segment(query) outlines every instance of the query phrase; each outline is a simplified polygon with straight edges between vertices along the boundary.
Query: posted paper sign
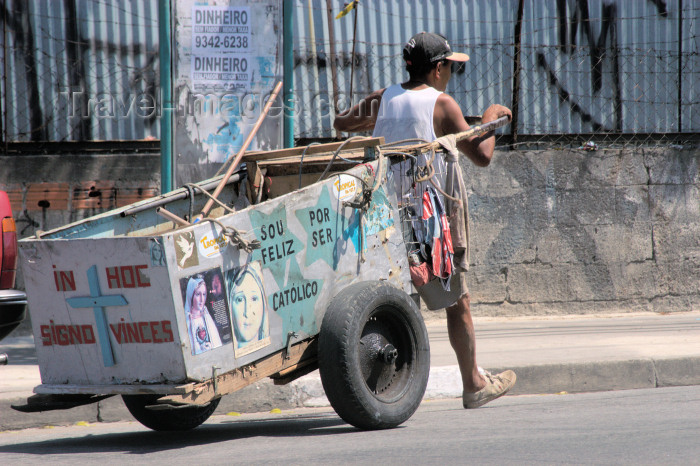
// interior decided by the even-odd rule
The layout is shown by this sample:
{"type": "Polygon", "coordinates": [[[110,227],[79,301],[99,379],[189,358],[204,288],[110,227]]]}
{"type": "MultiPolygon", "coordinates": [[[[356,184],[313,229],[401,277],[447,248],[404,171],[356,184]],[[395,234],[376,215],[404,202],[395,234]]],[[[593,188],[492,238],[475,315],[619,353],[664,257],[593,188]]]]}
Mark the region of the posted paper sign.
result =
{"type": "Polygon", "coordinates": [[[191,73],[193,86],[205,84],[224,85],[229,89],[245,89],[251,81],[252,63],[251,15],[250,7],[216,6],[200,6],[194,5],[192,12],[192,48],[191,73]]]}
{"type": "MultiPolygon", "coordinates": [[[[255,124],[273,88],[283,78],[282,61],[282,33],[283,29],[282,0],[170,0],[174,4],[173,87],[177,108],[175,115],[175,138],[177,157],[175,180],[177,185],[212,177],[226,160],[239,151],[255,124]]],[[[266,150],[281,147],[283,126],[282,115],[276,102],[249,146],[249,150],[266,150]]],[[[216,255],[219,241],[215,236],[208,236],[204,252],[200,251],[200,257],[208,258],[210,253],[216,255]]]]}

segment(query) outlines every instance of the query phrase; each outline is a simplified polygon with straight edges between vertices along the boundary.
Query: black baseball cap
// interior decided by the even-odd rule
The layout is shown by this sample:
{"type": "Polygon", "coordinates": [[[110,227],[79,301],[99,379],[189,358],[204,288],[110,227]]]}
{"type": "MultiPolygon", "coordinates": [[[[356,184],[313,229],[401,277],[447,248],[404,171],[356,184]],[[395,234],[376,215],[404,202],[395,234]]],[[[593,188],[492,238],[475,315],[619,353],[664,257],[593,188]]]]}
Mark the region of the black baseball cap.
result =
{"type": "Polygon", "coordinates": [[[431,65],[445,59],[460,62],[465,62],[469,60],[469,56],[465,53],[453,52],[447,40],[444,36],[438,34],[426,32],[422,32],[413,36],[406,44],[403,50],[403,57],[407,64],[419,67],[423,65],[431,65]]]}

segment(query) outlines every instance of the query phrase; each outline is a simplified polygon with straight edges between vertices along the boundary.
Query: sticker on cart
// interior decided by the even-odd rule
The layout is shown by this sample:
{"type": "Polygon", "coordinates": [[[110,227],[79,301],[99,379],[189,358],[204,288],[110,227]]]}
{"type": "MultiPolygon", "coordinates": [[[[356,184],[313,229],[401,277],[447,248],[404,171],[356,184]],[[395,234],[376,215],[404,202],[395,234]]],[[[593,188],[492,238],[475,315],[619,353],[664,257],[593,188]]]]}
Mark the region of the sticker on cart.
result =
{"type": "Polygon", "coordinates": [[[221,232],[219,232],[216,226],[212,225],[213,229],[205,233],[198,239],[197,243],[200,255],[209,258],[219,256],[229,243],[228,237],[221,232]]]}
{"type": "Polygon", "coordinates": [[[341,174],[335,178],[332,189],[331,190],[336,198],[337,199],[344,202],[351,201],[355,198],[358,188],[359,179],[346,174],[341,174]]]}
{"type": "Polygon", "coordinates": [[[199,265],[198,254],[194,232],[190,231],[185,233],[181,233],[174,236],[174,240],[176,252],[176,257],[179,268],[183,269],[199,265]]]}

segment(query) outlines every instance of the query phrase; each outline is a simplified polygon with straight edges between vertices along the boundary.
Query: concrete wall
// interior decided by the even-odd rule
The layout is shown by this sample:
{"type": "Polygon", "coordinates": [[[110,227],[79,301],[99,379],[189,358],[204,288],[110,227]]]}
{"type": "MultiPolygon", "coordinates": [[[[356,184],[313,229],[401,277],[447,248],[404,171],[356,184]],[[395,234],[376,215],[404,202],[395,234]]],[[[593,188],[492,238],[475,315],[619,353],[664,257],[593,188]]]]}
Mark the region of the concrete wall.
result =
{"type": "MultiPolygon", "coordinates": [[[[641,311],[672,312],[700,309],[700,149],[638,149],[628,150],[600,150],[592,152],[572,150],[497,152],[490,167],[481,169],[464,160],[465,181],[470,191],[471,247],[470,287],[475,314],[492,316],[601,313],[641,311]]],[[[155,193],[159,185],[159,154],[134,155],[112,154],[108,155],[1,156],[0,188],[14,192],[13,206],[22,236],[28,236],[38,229],[46,230],[155,193]],[[37,201],[49,195],[41,189],[51,184],[58,186],[52,206],[41,208],[37,201]]]]}
{"type": "Polygon", "coordinates": [[[31,236],[37,230],[44,231],[144,199],[160,193],[160,155],[151,153],[139,154],[80,154],[0,156],[0,188],[8,192],[12,205],[20,237],[31,236]]]}
{"type": "Polygon", "coordinates": [[[490,167],[485,170],[465,165],[466,183],[473,191],[469,201],[472,223],[471,288],[476,315],[519,315],[574,314],[637,311],[674,312],[700,309],[700,150],[639,148],[630,150],[561,150],[497,153],[490,167]]]}

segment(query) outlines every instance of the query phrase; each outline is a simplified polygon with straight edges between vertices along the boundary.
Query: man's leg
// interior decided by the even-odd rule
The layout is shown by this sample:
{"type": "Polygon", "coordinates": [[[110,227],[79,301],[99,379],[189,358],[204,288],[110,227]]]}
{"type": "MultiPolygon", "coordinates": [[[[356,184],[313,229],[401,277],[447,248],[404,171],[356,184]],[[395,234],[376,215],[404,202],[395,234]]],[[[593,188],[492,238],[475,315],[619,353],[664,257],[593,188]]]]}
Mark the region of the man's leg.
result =
{"type": "Polygon", "coordinates": [[[481,390],[486,385],[486,381],[479,373],[476,361],[476,350],[475,333],[470,310],[470,301],[469,294],[465,293],[453,306],[446,308],[448,334],[451,345],[456,354],[465,392],[475,392],[481,390]]]}
{"type": "Polygon", "coordinates": [[[485,378],[480,374],[476,359],[476,350],[475,333],[469,303],[469,296],[466,292],[455,304],[447,308],[447,323],[450,342],[456,354],[462,378],[464,391],[462,396],[464,408],[477,408],[489,402],[506,394],[515,383],[516,375],[513,371],[508,370],[496,375],[485,372],[485,378]]]}

